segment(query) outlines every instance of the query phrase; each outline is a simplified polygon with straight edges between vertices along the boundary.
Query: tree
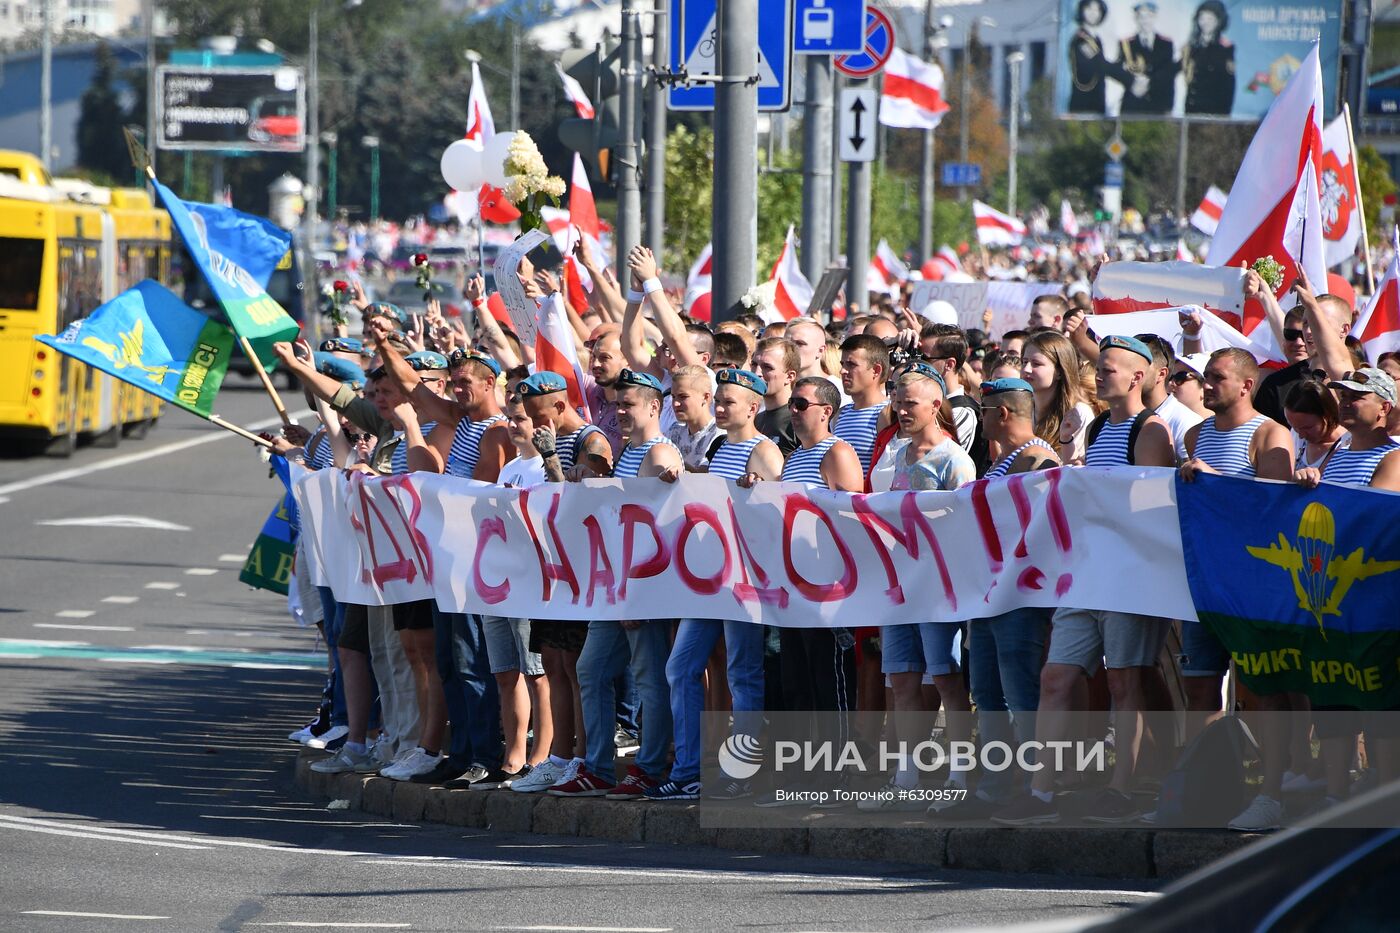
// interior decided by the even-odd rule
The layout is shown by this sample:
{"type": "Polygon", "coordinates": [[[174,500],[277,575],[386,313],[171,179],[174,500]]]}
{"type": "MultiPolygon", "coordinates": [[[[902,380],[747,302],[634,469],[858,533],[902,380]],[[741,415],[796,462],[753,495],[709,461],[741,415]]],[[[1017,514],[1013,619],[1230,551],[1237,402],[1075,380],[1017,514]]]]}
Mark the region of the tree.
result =
{"type": "Polygon", "coordinates": [[[77,132],[79,166],[95,177],[131,180],[132,168],[126,147],[122,143],[122,129],[132,118],[132,114],[123,104],[123,96],[116,85],[117,60],[106,42],[97,45],[93,80],[80,99],[80,114],[77,132]]]}
{"type": "Polygon", "coordinates": [[[1389,232],[1380,229],[1380,209],[1386,198],[1397,192],[1397,185],[1391,177],[1387,162],[1372,145],[1359,147],[1358,156],[1358,170],[1366,227],[1369,237],[1373,243],[1382,243],[1389,239],[1389,232]]]}

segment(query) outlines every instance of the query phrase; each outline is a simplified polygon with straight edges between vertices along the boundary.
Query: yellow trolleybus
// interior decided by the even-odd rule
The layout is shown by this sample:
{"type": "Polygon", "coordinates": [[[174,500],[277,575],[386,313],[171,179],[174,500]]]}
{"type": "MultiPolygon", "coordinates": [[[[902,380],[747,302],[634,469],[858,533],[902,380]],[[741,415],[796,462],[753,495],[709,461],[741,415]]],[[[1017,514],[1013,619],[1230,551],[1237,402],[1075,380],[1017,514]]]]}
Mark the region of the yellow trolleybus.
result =
{"type": "Polygon", "coordinates": [[[33,339],[36,334],[55,334],[141,279],[152,278],[170,284],[171,228],[168,213],[155,208],[145,189],[103,189],[80,181],[50,178],[36,157],[28,153],[0,150],[0,445],[24,445],[58,456],[68,456],[80,440],[114,447],[122,436],[144,436],[161,411],[156,397],[51,350],[33,339]]]}

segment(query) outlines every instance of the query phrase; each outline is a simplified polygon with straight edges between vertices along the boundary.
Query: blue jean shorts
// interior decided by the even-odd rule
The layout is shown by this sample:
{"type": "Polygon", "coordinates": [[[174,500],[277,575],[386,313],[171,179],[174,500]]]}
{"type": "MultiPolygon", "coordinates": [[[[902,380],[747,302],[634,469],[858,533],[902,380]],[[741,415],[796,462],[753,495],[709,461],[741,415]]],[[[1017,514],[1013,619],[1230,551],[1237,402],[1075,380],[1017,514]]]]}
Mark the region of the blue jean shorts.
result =
{"type": "Polygon", "coordinates": [[[492,674],[519,671],[529,676],[539,676],[544,674],[541,656],[529,650],[530,624],[528,619],[482,615],[489,666],[492,674]]]}
{"type": "Polygon", "coordinates": [[[917,673],[940,676],[962,672],[961,651],[963,628],[961,623],[919,623],[881,627],[881,670],[882,674],[917,673]]]}
{"type": "Polygon", "coordinates": [[[1183,677],[1193,677],[1220,676],[1228,672],[1231,655],[1221,641],[1204,625],[1198,622],[1182,621],[1181,626],[1182,653],[1180,659],[1183,677]]]}

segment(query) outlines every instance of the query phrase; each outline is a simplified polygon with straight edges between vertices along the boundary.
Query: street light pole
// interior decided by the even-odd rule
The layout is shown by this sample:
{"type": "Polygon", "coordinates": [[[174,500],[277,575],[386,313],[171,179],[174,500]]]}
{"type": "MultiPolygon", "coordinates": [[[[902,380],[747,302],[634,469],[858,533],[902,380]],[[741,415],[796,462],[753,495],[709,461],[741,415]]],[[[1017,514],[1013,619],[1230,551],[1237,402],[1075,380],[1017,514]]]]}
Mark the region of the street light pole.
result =
{"type": "Polygon", "coordinates": [[[371,178],[370,217],[372,223],[378,221],[380,216],[379,207],[380,163],[379,153],[380,141],[377,136],[368,135],[362,138],[362,145],[370,149],[371,163],[371,178]]]}
{"type": "Polygon", "coordinates": [[[510,76],[510,100],[511,130],[516,131],[520,129],[520,52],[521,48],[520,25],[517,21],[512,20],[512,56],[510,76]]]}
{"type": "Polygon", "coordinates": [[[1005,57],[1009,66],[1010,90],[1010,110],[1008,127],[1009,143],[1008,188],[1008,213],[1015,216],[1017,208],[1017,167],[1019,144],[1019,126],[1021,114],[1021,66],[1025,57],[1023,52],[1015,51],[1005,57]]]}
{"type": "Polygon", "coordinates": [[[45,170],[52,171],[52,34],[53,30],[52,11],[53,0],[41,0],[41,22],[40,131],[40,158],[45,170]]]}
{"type": "MultiPolygon", "coordinates": [[[[933,130],[925,129],[922,133],[921,169],[919,183],[920,192],[919,205],[919,236],[917,261],[920,265],[932,255],[932,250],[935,190],[934,185],[935,159],[933,130]]],[[[926,61],[932,62],[935,54],[935,0],[926,0],[925,6],[923,56],[926,61]]]]}
{"type": "MultiPolygon", "coordinates": [[[[156,50],[154,26],[155,0],[143,0],[142,15],[144,29],[146,70],[146,137],[145,142],[148,156],[152,168],[156,168],[156,147],[157,130],[155,114],[155,84],[156,50]]],[[[143,174],[144,166],[137,167],[138,176],[143,174]]]]}
{"type": "Polygon", "coordinates": [[[321,140],[328,146],[327,216],[333,222],[338,210],[338,153],[337,148],[338,134],[332,131],[321,133],[321,140]]]}
{"type": "Polygon", "coordinates": [[[307,99],[308,123],[306,135],[306,155],[305,208],[306,244],[308,249],[314,251],[316,234],[319,220],[319,174],[320,170],[319,131],[319,82],[318,59],[319,31],[319,0],[312,0],[309,16],[308,84],[307,99]]]}

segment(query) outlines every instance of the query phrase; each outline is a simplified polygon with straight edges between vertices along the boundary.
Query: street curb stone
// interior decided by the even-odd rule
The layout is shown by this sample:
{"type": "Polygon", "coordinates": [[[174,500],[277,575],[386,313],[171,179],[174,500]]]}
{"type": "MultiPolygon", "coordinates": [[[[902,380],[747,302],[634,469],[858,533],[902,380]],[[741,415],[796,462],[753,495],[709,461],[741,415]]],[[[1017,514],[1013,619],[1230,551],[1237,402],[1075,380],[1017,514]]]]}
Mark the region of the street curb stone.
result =
{"type": "Polygon", "coordinates": [[[474,791],[395,782],[369,774],[317,775],[308,765],[324,755],[304,751],[293,766],[296,786],[308,796],[346,800],[351,809],[406,822],[421,820],[469,828],[687,846],[855,861],[895,861],[935,868],[1131,879],[1176,878],[1236,851],[1260,836],[1219,831],[1195,830],[1033,828],[1025,830],[963,827],[943,828],[917,824],[852,828],[823,826],[817,817],[801,827],[706,828],[700,824],[699,806],[695,803],[619,801],[562,798],[505,791],[474,791]]]}

